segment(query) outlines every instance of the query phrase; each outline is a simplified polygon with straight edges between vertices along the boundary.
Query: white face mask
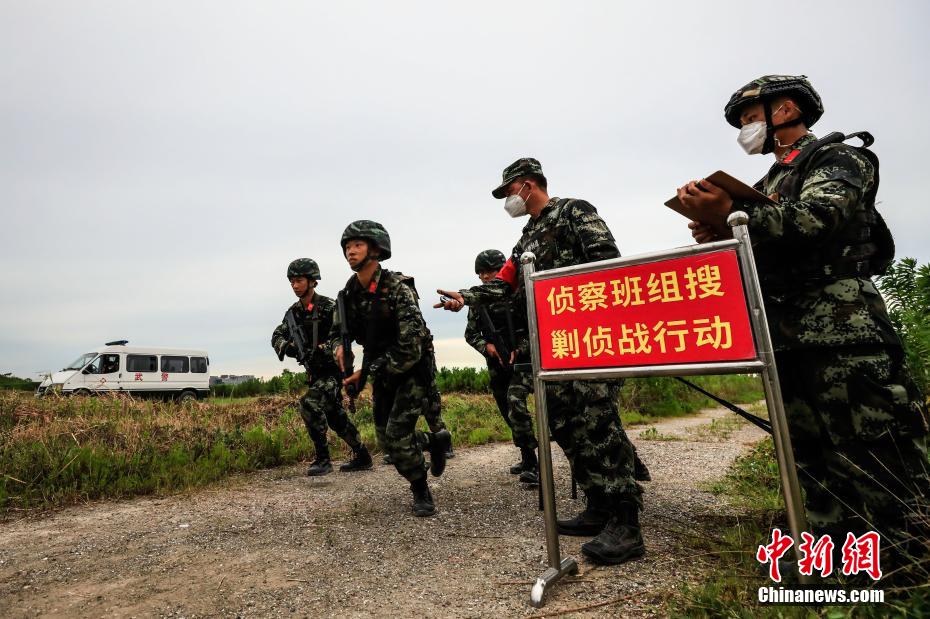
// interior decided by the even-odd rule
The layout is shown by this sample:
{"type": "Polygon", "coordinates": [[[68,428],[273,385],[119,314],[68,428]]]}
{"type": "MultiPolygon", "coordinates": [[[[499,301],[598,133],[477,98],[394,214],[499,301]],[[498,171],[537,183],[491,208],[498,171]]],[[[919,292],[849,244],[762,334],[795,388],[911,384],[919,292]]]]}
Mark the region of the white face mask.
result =
{"type": "Polygon", "coordinates": [[[737,140],[739,144],[747,154],[758,154],[762,152],[767,136],[767,127],[765,121],[756,121],[745,125],[741,127],[737,140]]]}
{"type": "Polygon", "coordinates": [[[524,199],[519,194],[526,185],[524,184],[517,193],[507,197],[504,205],[504,209],[511,217],[516,218],[527,214],[526,203],[524,199]]]}
{"type": "MultiPolygon", "coordinates": [[[[765,121],[755,121],[742,127],[738,136],[737,141],[747,154],[758,154],[762,152],[767,138],[767,127],[765,121]]],[[[774,117],[785,105],[784,103],[771,114],[774,123],[774,117]]],[[[775,125],[775,130],[787,125],[786,124],[775,125]]]]}

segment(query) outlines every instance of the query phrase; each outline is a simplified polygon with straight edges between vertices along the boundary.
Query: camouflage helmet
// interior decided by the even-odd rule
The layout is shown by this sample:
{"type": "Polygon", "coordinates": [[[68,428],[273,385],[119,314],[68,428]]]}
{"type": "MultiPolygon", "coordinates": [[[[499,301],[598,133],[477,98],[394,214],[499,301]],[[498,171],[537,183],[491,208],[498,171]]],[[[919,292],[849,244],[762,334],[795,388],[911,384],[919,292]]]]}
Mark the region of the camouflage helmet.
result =
{"type": "Polygon", "coordinates": [[[298,258],[290,263],[287,270],[287,278],[290,279],[296,277],[305,277],[311,280],[320,280],[320,271],[318,265],[313,259],[307,258],[298,258]]]}
{"type": "Polygon", "coordinates": [[[821,99],[819,95],[805,76],[773,75],[767,75],[754,80],[734,93],[725,107],[725,117],[728,123],[736,128],[741,128],[740,115],[746,104],[769,101],[780,96],[786,96],[791,98],[796,102],[801,114],[801,119],[808,128],[819,120],[824,111],[821,99]]]}
{"type": "Polygon", "coordinates": [[[344,252],[346,244],[349,240],[356,239],[361,239],[366,241],[378,248],[380,252],[377,260],[384,261],[391,257],[391,247],[390,236],[384,227],[379,223],[369,220],[357,220],[348,225],[341,237],[341,247],[344,252]]]}
{"type": "Polygon", "coordinates": [[[475,274],[490,271],[498,271],[503,267],[506,260],[504,254],[496,249],[488,249],[479,253],[475,260],[475,274]]]}

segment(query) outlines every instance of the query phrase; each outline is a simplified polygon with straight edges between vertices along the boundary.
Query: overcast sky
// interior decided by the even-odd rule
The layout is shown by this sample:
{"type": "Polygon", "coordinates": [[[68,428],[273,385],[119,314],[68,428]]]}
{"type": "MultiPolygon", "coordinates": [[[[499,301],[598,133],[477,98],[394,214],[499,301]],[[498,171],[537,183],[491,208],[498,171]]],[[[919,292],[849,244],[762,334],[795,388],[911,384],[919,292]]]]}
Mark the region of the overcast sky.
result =
{"type": "Polygon", "coordinates": [[[214,373],[279,374],[281,367],[269,345],[270,334],[293,299],[284,273],[295,257],[314,257],[322,268],[321,292],[332,297],[351,275],[340,252],[338,240],[348,221],[363,218],[381,221],[392,235],[393,256],[386,266],[415,276],[441,365],[479,365],[482,359],[461,340],[466,315],[429,310],[436,288],[477,284],[472,265],[480,249],[511,249],[525,221],[510,219],[490,194],[504,167],[522,155],[541,160],[553,196],[585,198],[599,208],[626,255],[689,244],[685,220],[661,205],[681,183],[722,168],[751,183],[769,168],[769,157],[744,155],[721,112],[732,91],[767,72],[809,75],[827,108],[816,132],[871,130],[882,162],[880,207],[896,237],[899,255],[930,261],[926,181],[930,84],[929,4],[922,2],[638,2],[189,2],[1,2],[0,22],[0,371],[34,377],[37,371],[55,369],[110,339],[128,338],[131,343],[208,349],[214,373]]]}

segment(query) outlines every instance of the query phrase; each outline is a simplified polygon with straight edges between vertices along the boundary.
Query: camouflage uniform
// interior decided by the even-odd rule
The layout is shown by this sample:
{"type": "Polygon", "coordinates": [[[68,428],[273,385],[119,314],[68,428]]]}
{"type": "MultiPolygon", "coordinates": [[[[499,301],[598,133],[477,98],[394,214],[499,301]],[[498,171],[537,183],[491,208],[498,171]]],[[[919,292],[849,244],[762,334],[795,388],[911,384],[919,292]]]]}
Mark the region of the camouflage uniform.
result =
{"type": "Polygon", "coordinates": [[[434,433],[447,428],[441,416],[441,394],[436,383],[436,377],[438,373],[435,356],[431,337],[428,349],[430,360],[430,383],[428,401],[424,414],[429,430],[434,433]]]}
{"type": "MultiPolygon", "coordinates": [[[[925,544],[929,532],[915,523],[917,513],[926,518],[930,484],[927,468],[927,424],[924,403],[904,364],[901,343],[890,322],[884,303],[870,276],[869,257],[874,261],[876,235],[874,193],[877,188],[877,170],[862,151],[840,142],[818,147],[815,137],[809,133],[796,142],[782,160],[776,162],[756,187],[777,200],[777,205],[734,201],[733,210],[747,211],[789,427],[810,526],[815,531],[832,534],[840,547],[848,530],[858,535],[876,529],[883,537],[884,549],[896,544],[902,553],[913,549],[915,537],[925,544]],[[792,166],[810,147],[804,169],[792,166]],[[802,177],[792,191],[789,176],[802,177]],[[861,223],[872,221],[871,232],[861,223]]],[[[808,127],[819,117],[805,119],[808,127]]],[[[764,87],[766,77],[754,83],[764,87]]]]}
{"type": "MultiPolygon", "coordinates": [[[[621,424],[617,407],[618,383],[614,381],[560,381],[547,384],[549,423],[552,435],[569,459],[574,476],[589,498],[612,508],[621,503],[634,503],[641,507],[641,488],[633,479],[634,449],[621,424]]],[[[527,251],[535,253],[537,269],[545,270],[616,257],[619,253],[612,234],[593,206],[584,200],[552,197],[536,219],[531,219],[523,229],[522,235],[497,279],[489,283],[460,291],[467,305],[491,304],[507,299],[515,292],[513,302],[525,305],[525,293],[519,273],[520,256],[527,251]]]]}
{"type": "MultiPolygon", "coordinates": [[[[429,443],[428,437],[415,429],[418,418],[423,415],[436,396],[431,370],[434,366],[430,333],[422,317],[411,278],[378,267],[368,288],[363,289],[357,277],[353,276],[344,288],[348,328],[354,340],[364,347],[363,371],[368,372],[373,384],[373,415],[379,441],[388,451],[398,472],[410,482],[426,479],[422,446],[429,443]]],[[[340,345],[338,316],[330,337],[333,350],[340,345]]]]}
{"type": "MultiPolygon", "coordinates": [[[[362,448],[360,434],[342,406],[341,381],[338,369],[327,349],[317,348],[311,360],[312,372],[308,373],[308,392],[300,399],[299,410],[318,456],[328,453],[326,434],[327,425],[356,452],[362,448]]],[[[330,330],[334,321],[335,305],[334,300],[314,292],[309,310],[298,301],[290,308],[296,311],[298,324],[305,325],[307,334],[313,334],[315,321],[318,343],[323,346],[328,344],[330,330]]],[[[276,352],[295,358],[297,351],[287,349],[291,338],[286,322],[282,322],[272,333],[271,343],[276,352]]]]}
{"type": "MultiPolygon", "coordinates": [[[[532,424],[532,418],[527,407],[527,399],[533,388],[531,373],[521,370],[514,370],[508,359],[504,360],[509,364],[502,367],[498,361],[488,356],[486,351],[488,342],[479,315],[481,308],[474,306],[469,308],[465,336],[466,342],[485,357],[490,378],[490,388],[501,414],[511,431],[514,445],[519,448],[536,449],[537,443],[532,424]]],[[[517,333],[509,333],[516,319],[513,305],[511,299],[487,305],[488,316],[495,330],[504,341],[511,341],[511,346],[518,352],[514,364],[525,364],[530,362],[524,338],[522,347],[516,343],[517,333]],[[509,325],[504,313],[511,313],[512,318],[509,325]]],[[[524,318],[520,323],[525,324],[524,318]]]]}

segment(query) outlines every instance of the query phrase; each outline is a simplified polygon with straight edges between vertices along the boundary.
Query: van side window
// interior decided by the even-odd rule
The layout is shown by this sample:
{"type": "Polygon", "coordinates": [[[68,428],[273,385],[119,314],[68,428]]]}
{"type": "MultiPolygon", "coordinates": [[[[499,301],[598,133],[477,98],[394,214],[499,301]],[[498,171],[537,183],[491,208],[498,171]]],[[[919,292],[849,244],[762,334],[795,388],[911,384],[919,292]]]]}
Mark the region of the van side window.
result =
{"type": "Polygon", "coordinates": [[[191,365],[191,372],[196,373],[205,373],[208,371],[206,358],[202,357],[190,357],[191,365]]]}
{"type": "Polygon", "coordinates": [[[171,373],[185,373],[189,372],[189,358],[185,356],[173,356],[163,355],[161,358],[161,371],[171,373]]]}
{"type": "Polygon", "coordinates": [[[119,371],[120,362],[120,358],[119,354],[107,354],[101,356],[101,361],[100,374],[111,374],[119,371]]]}
{"type": "Polygon", "coordinates": [[[158,371],[157,357],[153,355],[131,355],[127,355],[127,361],[126,368],[127,372],[154,372],[158,371]]]}

